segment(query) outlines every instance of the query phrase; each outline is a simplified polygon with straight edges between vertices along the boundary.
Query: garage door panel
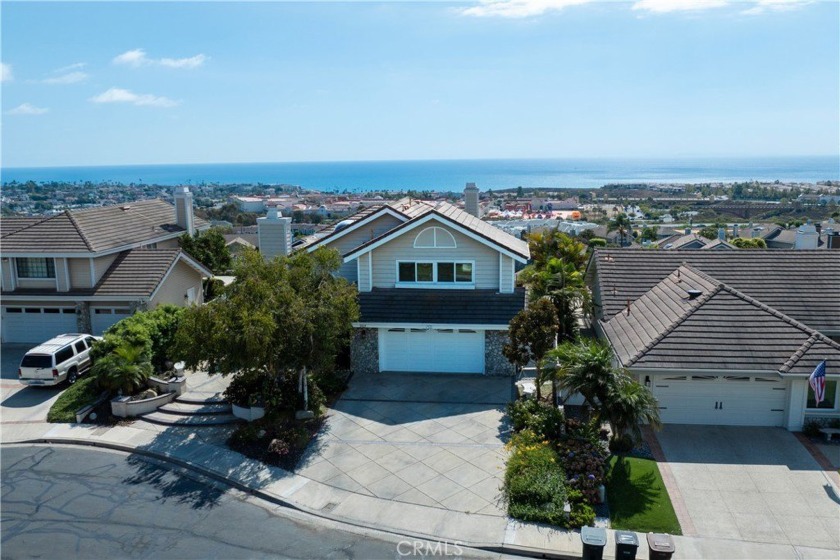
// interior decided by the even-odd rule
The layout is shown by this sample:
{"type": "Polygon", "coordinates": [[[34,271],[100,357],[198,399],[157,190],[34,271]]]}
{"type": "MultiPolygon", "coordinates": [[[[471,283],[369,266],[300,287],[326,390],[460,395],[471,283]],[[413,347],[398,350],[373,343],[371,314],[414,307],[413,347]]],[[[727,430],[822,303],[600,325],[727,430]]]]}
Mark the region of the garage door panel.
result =
{"type": "Polygon", "coordinates": [[[75,309],[71,307],[30,307],[4,306],[2,314],[2,337],[4,342],[13,343],[37,343],[42,342],[60,334],[76,332],[78,330],[75,309]]]}
{"type": "Polygon", "coordinates": [[[382,329],[380,333],[380,369],[386,371],[453,373],[484,373],[484,337],[482,332],[460,332],[456,330],[394,329],[382,329]]]}
{"type": "Polygon", "coordinates": [[[682,380],[657,380],[653,385],[653,392],[659,402],[661,419],[664,423],[683,424],[761,426],[779,426],[783,424],[786,401],[786,392],[784,383],[780,380],[767,377],[755,378],[745,376],[707,377],[682,380]]]}

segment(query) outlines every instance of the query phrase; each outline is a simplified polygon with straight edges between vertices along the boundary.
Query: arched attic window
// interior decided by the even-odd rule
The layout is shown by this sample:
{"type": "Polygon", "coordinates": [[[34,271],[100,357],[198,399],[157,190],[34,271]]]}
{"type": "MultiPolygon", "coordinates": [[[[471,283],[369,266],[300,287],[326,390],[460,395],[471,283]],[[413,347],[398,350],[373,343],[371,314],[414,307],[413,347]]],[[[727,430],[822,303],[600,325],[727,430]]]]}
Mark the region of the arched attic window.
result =
{"type": "Polygon", "coordinates": [[[430,227],[421,231],[416,237],[414,241],[414,248],[456,248],[457,244],[451,233],[440,227],[430,227]]]}

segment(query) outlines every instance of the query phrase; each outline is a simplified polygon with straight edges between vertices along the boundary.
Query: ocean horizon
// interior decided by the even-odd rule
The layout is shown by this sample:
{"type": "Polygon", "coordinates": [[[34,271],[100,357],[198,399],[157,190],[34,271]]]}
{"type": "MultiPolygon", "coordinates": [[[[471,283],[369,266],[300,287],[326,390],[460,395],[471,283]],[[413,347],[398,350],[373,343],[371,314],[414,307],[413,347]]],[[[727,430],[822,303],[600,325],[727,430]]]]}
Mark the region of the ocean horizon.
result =
{"type": "Polygon", "coordinates": [[[735,182],[742,181],[773,181],[811,183],[840,180],[840,156],[800,156],[794,157],[712,158],[635,158],[499,159],[312,162],[128,165],[115,166],[9,167],[0,169],[2,183],[21,182],[113,183],[175,185],[228,184],[287,184],[315,190],[360,192],[382,190],[461,190],[466,182],[474,182],[482,190],[516,188],[597,188],[606,184],[735,182]]]}

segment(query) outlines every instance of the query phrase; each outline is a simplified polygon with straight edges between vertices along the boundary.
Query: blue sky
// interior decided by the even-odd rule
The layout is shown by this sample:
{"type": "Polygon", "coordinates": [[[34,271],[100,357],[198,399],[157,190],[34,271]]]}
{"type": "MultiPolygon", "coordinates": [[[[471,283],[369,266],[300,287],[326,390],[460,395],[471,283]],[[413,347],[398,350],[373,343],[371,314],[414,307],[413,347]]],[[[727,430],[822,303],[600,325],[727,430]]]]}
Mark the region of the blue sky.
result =
{"type": "Polygon", "coordinates": [[[505,0],[497,2],[428,3],[74,3],[2,2],[2,161],[3,167],[171,163],[496,158],[829,155],[840,153],[840,3],[832,1],[746,0],[642,0],[635,2],[595,2],[584,0],[505,0]]]}

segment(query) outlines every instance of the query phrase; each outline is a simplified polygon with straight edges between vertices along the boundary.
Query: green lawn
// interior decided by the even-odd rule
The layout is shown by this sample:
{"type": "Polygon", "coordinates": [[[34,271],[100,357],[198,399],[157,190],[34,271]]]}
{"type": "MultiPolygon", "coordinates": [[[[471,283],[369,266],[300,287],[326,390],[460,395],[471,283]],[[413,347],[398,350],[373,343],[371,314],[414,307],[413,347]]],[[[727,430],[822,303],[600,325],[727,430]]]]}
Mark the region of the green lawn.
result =
{"type": "Polygon", "coordinates": [[[47,422],[58,423],[76,422],[75,413],[85,406],[93,403],[102,392],[96,385],[94,377],[88,375],[79,379],[76,383],[64,390],[49,410],[47,417],[47,422]]]}
{"type": "Polygon", "coordinates": [[[656,462],[652,460],[629,457],[611,456],[608,461],[607,492],[612,528],[632,530],[639,532],[662,532],[680,536],[681,530],[656,462]]]}

